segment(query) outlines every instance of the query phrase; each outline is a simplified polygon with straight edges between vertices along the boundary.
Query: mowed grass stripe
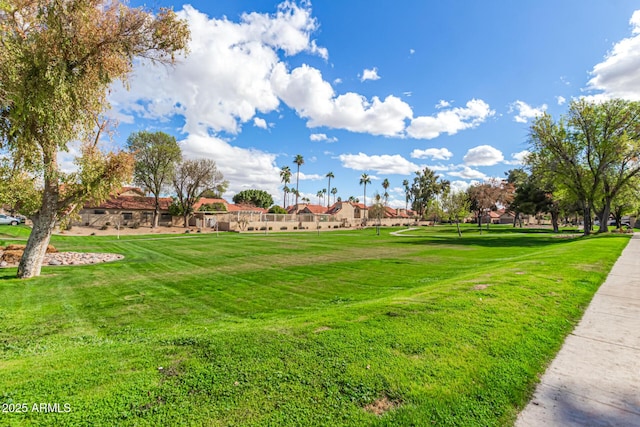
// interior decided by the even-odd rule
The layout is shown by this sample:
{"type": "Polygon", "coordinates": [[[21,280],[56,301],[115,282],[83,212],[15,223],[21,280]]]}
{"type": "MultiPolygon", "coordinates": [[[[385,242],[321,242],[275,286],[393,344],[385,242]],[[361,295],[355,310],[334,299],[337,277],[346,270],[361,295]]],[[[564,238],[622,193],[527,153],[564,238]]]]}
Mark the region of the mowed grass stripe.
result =
{"type": "Polygon", "coordinates": [[[55,399],[72,402],[74,409],[70,414],[13,414],[9,425],[419,425],[425,421],[435,425],[508,425],[531,393],[537,376],[559,347],[628,240],[626,235],[583,239],[558,239],[545,234],[516,232],[506,227],[495,227],[480,237],[472,226],[457,240],[454,226],[414,230],[418,237],[404,239],[369,230],[334,233],[294,233],[286,235],[205,235],[198,238],[118,241],[110,238],[61,238],[53,243],[66,249],[117,252],[127,256],[123,262],[93,266],[44,269],[45,276],[25,282],[10,279],[11,271],[0,270],[0,369],[8,374],[0,378],[4,401],[55,399]],[[383,398],[394,403],[382,417],[365,411],[365,406],[383,398]],[[12,301],[14,291],[23,296],[12,301]]]}

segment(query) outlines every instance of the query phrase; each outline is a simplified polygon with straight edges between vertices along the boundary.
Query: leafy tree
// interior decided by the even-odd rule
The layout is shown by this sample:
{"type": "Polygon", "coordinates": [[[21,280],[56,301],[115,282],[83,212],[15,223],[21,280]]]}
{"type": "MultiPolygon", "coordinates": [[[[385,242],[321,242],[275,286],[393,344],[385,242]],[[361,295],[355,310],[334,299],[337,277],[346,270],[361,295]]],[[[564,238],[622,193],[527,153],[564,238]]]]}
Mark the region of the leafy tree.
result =
{"type": "Polygon", "coordinates": [[[188,221],[190,216],[193,212],[193,207],[200,198],[200,195],[204,189],[215,188],[224,182],[222,173],[218,171],[215,161],[208,159],[199,159],[195,160],[183,160],[177,167],[172,181],[176,195],[170,211],[174,215],[183,217],[184,228],[188,227],[188,221]]]}
{"type": "Polygon", "coordinates": [[[160,214],[159,197],[165,186],[171,182],[176,166],[181,159],[181,151],[174,137],[162,132],[153,132],[141,131],[132,134],[128,139],[127,144],[128,149],[133,155],[135,160],[134,177],[134,182],[153,195],[154,199],[154,205],[153,228],[157,227],[160,214]]]}
{"type": "Polygon", "coordinates": [[[234,195],[233,199],[234,203],[239,204],[249,205],[257,207],[266,209],[273,205],[273,197],[267,192],[263,190],[251,189],[247,189],[249,190],[244,190],[234,195]]]}
{"type": "Polygon", "coordinates": [[[445,215],[447,215],[450,221],[455,221],[457,228],[458,237],[462,237],[461,231],[459,225],[460,222],[469,215],[471,204],[468,195],[464,191],[452,192],[447,190],[442,199],[442,204],[445,215]]]}
{"type": "Polygon", "coordinates": [[[573,198],[582,204],[584,216],[584,235],[590,234],[592,212],[596,212],[600,218],[600,232],[607,232],[607,225],[612,203],[616,196],[627,187],[632,179],[640,174],[640,164],[637,160],[640,156],[640,103],[616,99],[600,103],[590,102],[582,99],[571,102],[567,116],[555,121],[547,114],[536,119],[530,129],[531,154],[526,162],[533,168],[548,171],[554,175],[556,185],[567,190],[573,198]]]}
{"type": "MultiPolygon", "coordinates": [[[[329,172],[325,175],[328,179],[328,183],[327,192],[324,194],[330,194],[331,192],[331,179],[335,177],[333,173],[334,172],[329,172]]],[[[327,197],[327,209],[330,205],[330,197],[327,197]]]]}
{"type": "Polygon", "coordinates": [[[218,199],[222,198],[223,193],[227,190],[228,186],[228,181],[223,181],[216,186],[216,188],[212,188],[206,189],[198,196],[201,198],[209,198],[218,199]]]}
{"type": "Polygon", "coordinates": [[[359,180],[360,185],[364,185],[364,204],[365,210],[367,209],[366,202],[366,186],[371,183],[371,180],[369,175],[365,173],[364,172],[361,176],[360,181],[359,180]]]}
{"type": "Polygon", "coordinates": [[[200,206],[201,207],[197,210],[199,211],[208,212],[216,212],[225,211],[227,210],[225,204],[220,202],[216,202],[214,203],[206,203],[200,206]]]}
{"type": "Polygon", "coordinates": [[[283,201],[283,208],[287,209],[286,208],[287,204],[287,195],[290,190],[288,186],[290,182],[291,176],[292,174],[290,169],[289,166],[283,166],[280,171],[280,175],[281,181],[283,184],[283,190],[284,194],[283,201]]]}
{"type": "MultiPolygon", "coordinates": [[[[505,181],[500,181],[493,179],[470,187],[467,191],[471,205],[471,209],[475,212],[478,220],[478,225],[482,234],[482,218],[489,213],[489,211],[497,209],[498,205],[506,205],[510,203],[513,198],[513,187],[505,181]]],[[[489,226],[489,222],[487,222],[487,229],[489,226]]]]}
{"type": "Polygon", "coordinates": [[[1,183],[5,196],[30,209],[22,211],[31,218],[33,225],[18,271],[18,277],[26,278],[39,275],[46,248],[56,223],[80,209],[87,200],[98,202],[105,199],[131,175],[133,164],[129,155],[122,153],[102,154],[97,146],[100,136],[108,127],[101,114],[108,108],[107,93],[109,87],[115,80],[126,80],[136,57],[144,57],[152,61],[173,62],[175,53],[185,48],[189,35],[187,26],[170,10],[164,9],[153,15],[141,9],[131,8],[117,1],[87,0],[1,0],[0,9],[0,148],[10,160],[8,169],[22,172],[3,176],[15,183],[1,183]],[[79,171],[69,174],[63,173],[58,166],[58,152],[67,150],[71,141],[83,141],[82,156],[76,162],[79,171]],[[26,184],[25,192],[6,196],[6,189],[13,189],[26,184]],[[23,199],[28,194],[32,196],[38,192],[35,203],[23,199]],[[23,179],[27,174],[31,179],[29,184],[23,179]]]}
{"type": "Polygon", "coordinates": [[[413,202],[413,209],[417,212],[419,217],[422,218],[426,215],[426,209],[430,201],[432,201],[436,196],[442,192],[446,185],[443,181],[439,181],[439,176],[435,175],[435,172],[427,167],[426,167],[421,171],[417,171],[410,189],[413,202]]]}
{"type": "Polygon", "coordinates": [[[286,209],[276,205],[275,205],[271,207],[268,212],[274,214],[287,214],[287,213],[286,209]]]}
{"type": "Polygon", "coordinates": [[[369,208],[368,213],[368,217],[377,219],[379,224],[382,217],[383,218],[385,214],[385,207],[382,202],[382,198],[380,194],[376,192],[374,196],[374,202],[369,208]]]}
{"type": "Polygon", "coordinates": [[[300,166],[304,164],[304,159],[302,155],[298,154],[295,158],[293,163],[297,165],[296,185],[295,196],[296,194],[296,199],[295,203],[296,205],[296,209],[297,209],[299,194],[300,196],[299,189],[299,180],[300,166]]]}

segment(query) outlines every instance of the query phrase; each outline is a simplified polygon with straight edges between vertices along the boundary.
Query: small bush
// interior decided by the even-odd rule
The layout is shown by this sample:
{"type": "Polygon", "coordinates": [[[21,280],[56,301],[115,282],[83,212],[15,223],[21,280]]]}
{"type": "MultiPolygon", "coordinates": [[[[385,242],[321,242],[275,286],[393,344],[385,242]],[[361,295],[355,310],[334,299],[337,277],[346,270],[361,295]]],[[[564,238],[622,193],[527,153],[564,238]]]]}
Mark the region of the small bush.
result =
{"type": "Polygon", "coordinates": [[[133,229],[138,229],[140,226],[141,225],[137,222],[136,222],[130,227],[133,229]]]}
{"type": "Polygon", "coordinates": [[[251,227],[247,227],[247,231],[254,231],[254,227],[250,226],[251,227]]]}
{"type": "Polygon", "coordinates": [[[112,225],[111,222],[106,222],[105,225],[107,226],[111,226],[112,225]]]}
{"type": "Polygon", "coordinates": [[[280,230],[288,230],[288,227],[287,226],[284,226],[280,227],[280,230]]]}
{"type": "Polygon", "coordinates": [[[260,226],[260,231],[266,231],[267,229],[267,227],[266,226],[262,226],[261,228],[260,226]]]}
{"type": "Polygon", "coordinates": [[[108,225],[104,224],[106,225],[103,225],[101,228],[100,226],[100,230],[107,230],[109,228],[108,225]]]}

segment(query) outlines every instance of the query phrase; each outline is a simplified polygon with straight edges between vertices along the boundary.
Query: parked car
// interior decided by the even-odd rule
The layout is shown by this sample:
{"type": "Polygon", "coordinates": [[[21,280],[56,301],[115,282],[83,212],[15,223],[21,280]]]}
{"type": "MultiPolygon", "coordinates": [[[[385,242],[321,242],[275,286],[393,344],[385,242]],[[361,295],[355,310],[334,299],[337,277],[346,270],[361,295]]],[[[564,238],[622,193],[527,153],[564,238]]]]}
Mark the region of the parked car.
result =
{"type": "Polygon", "coordinates": [[[3,214],[0,214],[0,225],[14,225],[12,226],[18,225],[21,221],[20,219],[15,217],[3,214]]]}

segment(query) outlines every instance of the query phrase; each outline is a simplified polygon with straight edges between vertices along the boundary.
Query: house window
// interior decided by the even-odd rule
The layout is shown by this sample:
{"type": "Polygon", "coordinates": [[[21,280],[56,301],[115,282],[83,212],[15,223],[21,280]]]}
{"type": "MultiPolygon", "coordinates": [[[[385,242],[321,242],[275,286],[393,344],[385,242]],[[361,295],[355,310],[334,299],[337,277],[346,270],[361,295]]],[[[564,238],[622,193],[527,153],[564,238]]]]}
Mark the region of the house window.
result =
{"type": "Polygon", "coordinates": [[[95,211],[94,209],[94,214],[98,215],[102,215],[106,214],[106,211],[104,210],[100,210],[96,209],[95,211]]]}
{"type": "Polygon", "coordinates": [[[161,213],[160,220],[163,221],[171,221],[172,219],[172,215],[167,213],[161,213]]]}
{"type": "Polygon", "coordinates": [[[122,212],[123,220],[127,221],[129,220],[133,220],[133,214],[130,212],[124,212],[123,214],[122,212]]]}

